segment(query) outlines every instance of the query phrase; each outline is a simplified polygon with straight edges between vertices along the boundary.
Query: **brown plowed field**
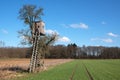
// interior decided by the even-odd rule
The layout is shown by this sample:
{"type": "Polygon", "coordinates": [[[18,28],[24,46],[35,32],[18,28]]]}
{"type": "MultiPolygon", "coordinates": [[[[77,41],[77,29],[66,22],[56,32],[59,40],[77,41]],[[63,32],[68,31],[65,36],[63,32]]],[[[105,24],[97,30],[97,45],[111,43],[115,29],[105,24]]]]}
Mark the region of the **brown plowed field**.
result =
{"type": "MultiPolygon", "coordinates": [[[[26,75],[21,72],[24,72],[28,69],[29,65],[30,59],[0,59],[0,79],[4,80],[5,79],[9,80],[8,79],[8,78],[12,78],[21,76],[25,76],[26,75]]],[[[43,70],[46,70],[51,67],[53,67],[60,64],[71,61],[73,59],[45,59],[44,61],[45,65],[44,63],[45,69],[43,70]]]]}

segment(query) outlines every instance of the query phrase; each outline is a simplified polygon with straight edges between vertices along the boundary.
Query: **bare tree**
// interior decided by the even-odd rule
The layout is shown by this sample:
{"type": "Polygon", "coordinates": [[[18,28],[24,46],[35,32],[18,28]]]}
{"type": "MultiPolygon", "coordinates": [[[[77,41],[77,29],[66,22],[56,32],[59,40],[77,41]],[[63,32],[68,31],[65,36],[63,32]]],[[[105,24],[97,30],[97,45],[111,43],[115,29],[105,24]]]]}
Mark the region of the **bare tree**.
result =
{"type": "Polygon", "coordinates": [[[43,8],[40,8],[36,9],[38,8],[34,5],[25,5],[20,9],[19,14],[19,18],[24,21],[25,24],[28,24],[32,32],[33,23],[37,20],[41,20],[41,16],[43,15],[43,8]]]}
{"type": "MultiPolygon", "coordinates": [[[[19,16],[18,16],[20,20],[23,20],[25,24],[26,24],[30,27],[27,29],[23,29],[19,31],[18,30],[19,36],[21,39],[22,37],[22,42],[20,42],[24,45],[28,44],[32,44],[32,42],[31,42],[33,38],[33,34],[32,36],[33,32],[33,26],[35,21],[42,21],[41,18],[42,15],[43,17],[43,8],[39,7],[38,9],[35,5],[23,5],[23,6],[19,11],[19,16]]],[[[52,37],[55,37],[56,33],[55,35],[47,35],[43,38],[47,38],[45,39],[46,45],[48,45],[52,42],[54,42],[55,38],[52,37]]]]}
{"type": "Polygon", "coordinates": [[[46,48],[47,50],[47,46],[51,44],[51,43],[55,41],[56,37],[56,34],[55,36],[53,35],[47,35],[43,37],[39,36],[40,33],[41,35],[41,31],[40,29],[44,27],[44,24],[42,20],[41,21],[41,17],[43,14],[43,8],[38,8],[34,5],[25,5],[20,9],[19,14],[19,18],[24,21],[24,23],[28,25],[29,27],[29,28],[24,30],[18,31],[20,37],[23,39],[21,43],[24,45],[29,44],[31,45],[32,44],[33,49],[32,53],[33,51],[30,63],[30,72],[34,71],[35,66],[38,67],[36,66],[41,65],[41,57],[43,57],[44,59],[46,48]],[[39,21],[39,25],[37,25],[38,23],[39,21]]]}
{"type": "MultiPolygon", "coordinates": [[[[35,21],[42,21],[41,18],[42,15],[43,17],[43,8],[39,7],[41,8],[38,8],[34,5],[23,5],[23,6],[20,10],[19,12],[19,16],[18,16],[20,20],[23,20],[25,24],[26,24],[30,27],[27,29],[23,29],[19,31],[18,30],[19,36],[22,40],[21,43],[21,44],[25,45],[30,44],[31,46],[33,37],[32,33],[33,34],[32,30],[33,32],[33,26],[35,21]]],[[[55,41],[57,36],[59,36],[55,33],[51,35],[47,35],[44,37],[40,37],[42,38],[46,39],[43,41],[47,44],[44,45],[49,45],[55,41]]]]}
{"type": "Polygon", "coordinates": [[[19,19],[25,21],[23,22],[29,26],[29,28],[27,29],[23,29],[19,31],[18,31],[20,38],[22,38],[21,44],[22,43],[24,45],[29,44],[27,43],[32,44],[33,34],[32,36],[33,32],[33,26],[34,22],[39,20],[40,21],[41,21],[41,17],[43,14],[43,8],[38,8],[34,5],[23,5],[23,6],[19,11],[19,19]]]}

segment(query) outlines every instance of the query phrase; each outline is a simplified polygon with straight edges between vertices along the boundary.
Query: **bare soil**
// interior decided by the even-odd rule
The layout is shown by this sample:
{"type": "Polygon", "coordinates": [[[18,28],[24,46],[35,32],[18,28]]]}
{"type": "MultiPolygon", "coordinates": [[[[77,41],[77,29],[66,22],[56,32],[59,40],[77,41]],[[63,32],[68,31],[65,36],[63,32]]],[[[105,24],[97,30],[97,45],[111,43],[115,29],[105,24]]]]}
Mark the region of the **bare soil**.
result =
{"type": "MultiPolygon", "coordinates": [[[[0,59],[0,79],[4,80],[8,80],[8,79],[16,77],[25,76],[25,74],[23,73],[27,72],[27,70],[29,67],[30,59],[0,59]]],[[[71,61],[73,59],[44,59],[44,70],[46,70],[57,65],[67,62],[71,61]]]]}

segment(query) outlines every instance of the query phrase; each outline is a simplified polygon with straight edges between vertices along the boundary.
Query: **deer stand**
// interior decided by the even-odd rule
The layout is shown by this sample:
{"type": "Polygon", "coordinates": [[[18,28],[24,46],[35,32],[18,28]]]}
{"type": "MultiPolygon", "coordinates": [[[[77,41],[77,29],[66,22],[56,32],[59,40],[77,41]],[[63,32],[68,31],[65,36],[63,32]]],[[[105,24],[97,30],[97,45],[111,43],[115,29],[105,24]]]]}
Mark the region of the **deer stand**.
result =
{"type": "Polygon", "coordinates": [[[43,68],[44,62],[43,60],[42,62],[42,56],[40,51],[38,51],[39,49],[38,50],[39,47],[38,46],[40,38],[40,34],[41,35],[45,34],[43,32],[43,28],[44,26],[41,22],[40,20],[39,22],[35,22],[34,28],[33,31],[34,32],[33,35],[34,36],[33,39],[33,49],[31,58],[30,63],[29,71],[30,73],[35,72],[41,68],[42,66],[43,68]],[[42,28],[41,29],[41,27],[42,27],[42,28]],[[42,31],[41,32],[41,30],[42,30],[42,31]]]}

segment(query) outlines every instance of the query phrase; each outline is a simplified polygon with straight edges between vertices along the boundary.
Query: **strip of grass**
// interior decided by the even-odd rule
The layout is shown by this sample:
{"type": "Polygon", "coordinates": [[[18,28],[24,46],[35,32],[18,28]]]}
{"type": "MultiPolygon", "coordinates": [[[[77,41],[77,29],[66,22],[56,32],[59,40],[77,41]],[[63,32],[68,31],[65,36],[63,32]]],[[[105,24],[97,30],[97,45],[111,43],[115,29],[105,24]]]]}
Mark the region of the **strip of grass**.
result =
{"type": "Polygon", "coordinates": [[[74,75],[73,80],[89,80],[89,78],[87,74],[84,66],[83,67],[83,63],[82,60],[75,60],[79,63],[78,64],[76,71],[74,75]]]}
{"type": "Polygon", "coordinates": [[[88,69],[94,79],[95,80],[120,80],[120,68],[119,70],[120,66],[120,63],[119,65],[120,61],[120,60],[85,60],[82,62],[84,62],[88,69]]]}
{"type": "Polygon", "coordinates": [[[34,74],[28,74],[28,76],[26,77],[24,77],[16,80],[70,80],[70,78],[74,70],[75,70],[75,73],[73,75],[73,79],[71,80],[90,80],[90,79],[86,71],[85,67],[86,65],[86,67],[93,78],[95,80],[120,80],[120,60],[75,60],[73,61],[59,65],[53,68],[43,72],[34,74]],[[77,63],[77,67],[75,67],[76,65],[77,63]]]}
{"type": "Polygon", "coordinates": [[[77,62],[75,61],[70,61],[72,62],[65,63],[57,66],[53,68],[43,72],[36,74],[30,74],[26,77],[19,79],[16,80],[69,80],[69,78],[73,70],[73,69],[75,66],[77,62]]]}

